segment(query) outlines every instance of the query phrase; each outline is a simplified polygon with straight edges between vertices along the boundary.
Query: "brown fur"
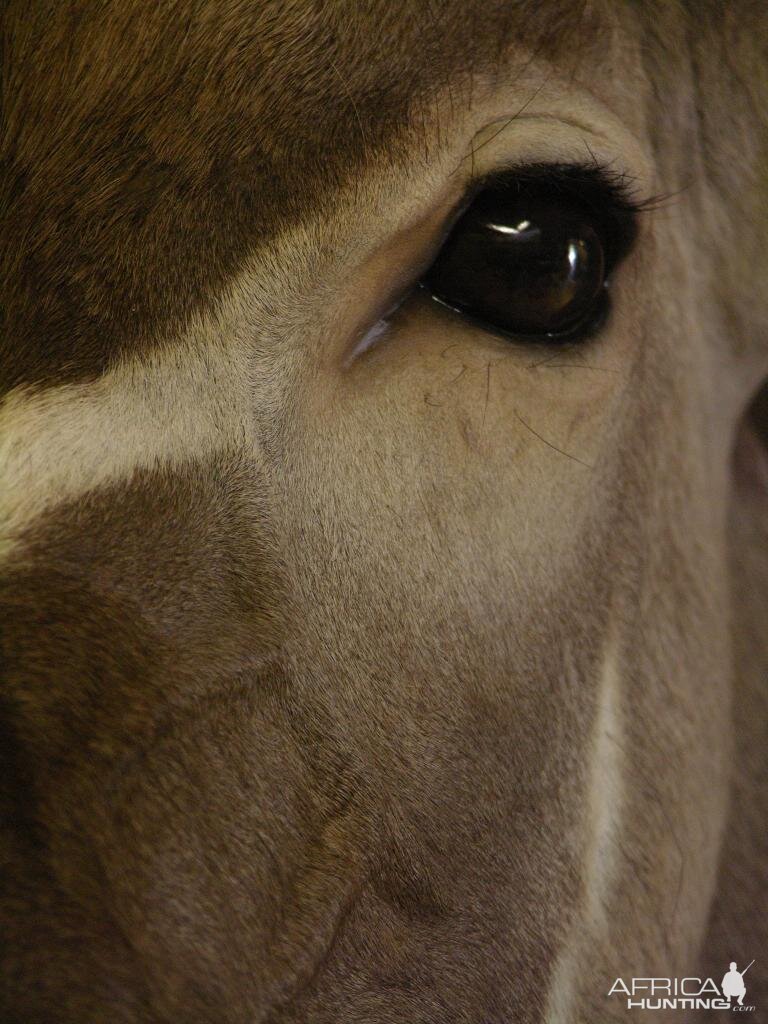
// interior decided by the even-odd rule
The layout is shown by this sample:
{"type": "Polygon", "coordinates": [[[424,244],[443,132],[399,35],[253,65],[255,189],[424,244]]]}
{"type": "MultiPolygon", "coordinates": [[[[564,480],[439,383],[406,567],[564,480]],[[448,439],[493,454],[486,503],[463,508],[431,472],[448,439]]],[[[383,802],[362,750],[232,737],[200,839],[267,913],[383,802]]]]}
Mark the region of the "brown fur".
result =
{"type": "Polygon", "coordinates": [[[497,68],[513,39],[550,51],[583,25],[579,8],[547,3],[533,19],[526,4],[488,3],[468,37],[463,3],[418,4],[408,16],[386,4],[350,0],[316,9],[308,4],[195,3],[173,10],[117,0],[97,6],[7,3],[4,10],[5,129],[3,143],[4,228],[3,308],[7,321],[0,373],[4,389],[23,382],[59,381],[98,374],[121,353],[147,350],[218,292],[255,246],[320,207],[377,147],[392,150],[407,124],[413,99],[428,90],[460,86],[467,73],[497,68]]]}
{"type": "MultiPolygon", "coordinates": [[[[757,958],[747,989],[759,1009],[768,1004],[764,834],[768,568],[761,557],[768,504],[741,421],[768,368],[762,276],[767,267],[765,14],[754,4],[452,4],[39,5],[5,7],[5,346],[0,353],[13,484],[24,498],[23,413],[49,393],[72,424],[89,408],[105,430],[76,457],[118,467],[100,479],[73,471],[56,499],[62,454],[28,486],[51,492],[10,535],[2,575],[3,1024],[110,1022],[367,1022],[608,1022],[628,1017],[606,994],[615,977],[690,975],[757,958]],[[599,340],[559,361],[501,342],[415,300],[405,304],[382,343],[350,363],[349,350],[403,271],[424,252],[459,176],[467,128],[511,112],[542,110],[591,89],[650,154],[649,188],[681,196],[644,222],[636,251],[614,281],[614,315],[599,340]],[[212,394],[209,434],[168,445],[193,347],[212,394]],[[142,416],[135,472],[124,475],[108,417],[135,404],[142,416]],[[121,400],[102,406],[96,381],[121,400]]],[[[530,136],[522,119],[517,143],[492,138],[472,164],[549,143],[554,127],[530,136]]]]}

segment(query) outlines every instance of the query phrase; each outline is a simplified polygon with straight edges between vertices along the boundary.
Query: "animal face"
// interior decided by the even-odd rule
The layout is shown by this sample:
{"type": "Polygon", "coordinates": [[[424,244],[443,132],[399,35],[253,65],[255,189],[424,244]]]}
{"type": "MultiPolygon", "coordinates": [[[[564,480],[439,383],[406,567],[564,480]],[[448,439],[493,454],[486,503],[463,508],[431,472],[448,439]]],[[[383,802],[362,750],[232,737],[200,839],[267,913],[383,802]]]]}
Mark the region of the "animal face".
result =
{"type": "Polygon", "coordinates": [[[6,926],[9,1019],[51,1021],[593,1021],[618,1012],[605,998],[616,976],[688,973],[727,961],[763,928],[748,915],[760,882],[759,739],[765,718],[765,453],[746,412],[768,369],[765,304],[765,67],[754,57],[766,20],[707,2],[697,14],[676,5],[452,4],[195,4],[172,10],[127,4],[7,13],[10,78],[6,164],[10,202],[2,429],[3,533],[6,926]],[[725,39],[739,73],[726,77],[714,59],[725,39]]]}

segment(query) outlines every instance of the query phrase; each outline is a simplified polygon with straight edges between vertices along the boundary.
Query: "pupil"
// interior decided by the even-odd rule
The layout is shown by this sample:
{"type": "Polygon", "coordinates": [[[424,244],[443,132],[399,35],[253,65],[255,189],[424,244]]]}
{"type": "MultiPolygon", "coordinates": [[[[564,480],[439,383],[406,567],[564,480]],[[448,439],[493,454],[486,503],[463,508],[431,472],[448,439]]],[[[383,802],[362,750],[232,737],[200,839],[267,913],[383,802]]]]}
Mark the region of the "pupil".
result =
{"type": "Polygon", "coordinates": [[[459,220],[424,280],[434,297],[461,312],[512,333],[534,335],[562,334],[582,323],[597,308],[605,287],[605,250],[590,213],[566,194],[555,192],[539,197],[500,188],[483,191],[459,220]]]}

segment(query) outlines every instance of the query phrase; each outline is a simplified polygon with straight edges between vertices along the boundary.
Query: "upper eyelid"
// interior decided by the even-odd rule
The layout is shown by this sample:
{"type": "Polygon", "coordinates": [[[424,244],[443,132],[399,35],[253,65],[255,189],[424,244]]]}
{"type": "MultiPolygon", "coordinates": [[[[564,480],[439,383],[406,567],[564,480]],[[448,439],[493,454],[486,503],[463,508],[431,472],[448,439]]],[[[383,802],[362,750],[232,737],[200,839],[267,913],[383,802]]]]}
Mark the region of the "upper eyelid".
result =
{"type": "Polygon", "coordinates": [[[468,142],[465,159],[474,177],[478,153],[483,170],[491,169],[494,165],[548,163],[579,164],[598,163],[609,168],[614,175],[620,168],[628,172],[626,177],[649,184],[656,179],[656,163],[647,138],[634,132],[625,122],[623,117],[588,90],[580,97],[577,107],[573,104],[572,83],[568,83],[567,98],[562,95],[552,94],[526,109],[502,109],[479,129],[468,142]]]}

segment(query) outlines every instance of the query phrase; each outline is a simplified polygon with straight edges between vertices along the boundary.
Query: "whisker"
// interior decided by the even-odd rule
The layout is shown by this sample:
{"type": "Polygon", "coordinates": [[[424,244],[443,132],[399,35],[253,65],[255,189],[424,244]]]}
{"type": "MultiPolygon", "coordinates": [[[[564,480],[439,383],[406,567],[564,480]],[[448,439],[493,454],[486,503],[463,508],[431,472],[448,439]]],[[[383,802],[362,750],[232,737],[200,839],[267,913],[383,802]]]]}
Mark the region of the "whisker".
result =
{"type": "Polygon", "coordinates": [[[621,371],[610,368],[596,366],[584,363],[553,363],[548,361],[542,363],[533,365],[543,366],[546,368],[557,368],[582,369],[591,370],[597,372],[610,373],[620,375],[621,371]]]}
{"type": "Polygon", "coordinates": [[[492,142],[516,120],[538,96],[549,80],[550,75],[547,75],[525,102],[510,118],[479,146],[472,151],[473,159],[477,152],[492,142]]]}
{"type": "Polygon", "coordinates": [[[363,143],[367,145],[368,141],[368,137],[363,124],[357,104],[346,80],[333,60],[329,58],[330,64],[336,74],[340,80],[349,99],[357,121],[363,143]]]}
{"type": "Polygon", "coordinates": [[[549,447],[555,451],[589,469],[595,469],[594,464],[589,463],[567,452],[548,440],[540,434],[528,423],[522,418],[517,410],[514,410],[516,417],[532,434],[549,447]]]}

